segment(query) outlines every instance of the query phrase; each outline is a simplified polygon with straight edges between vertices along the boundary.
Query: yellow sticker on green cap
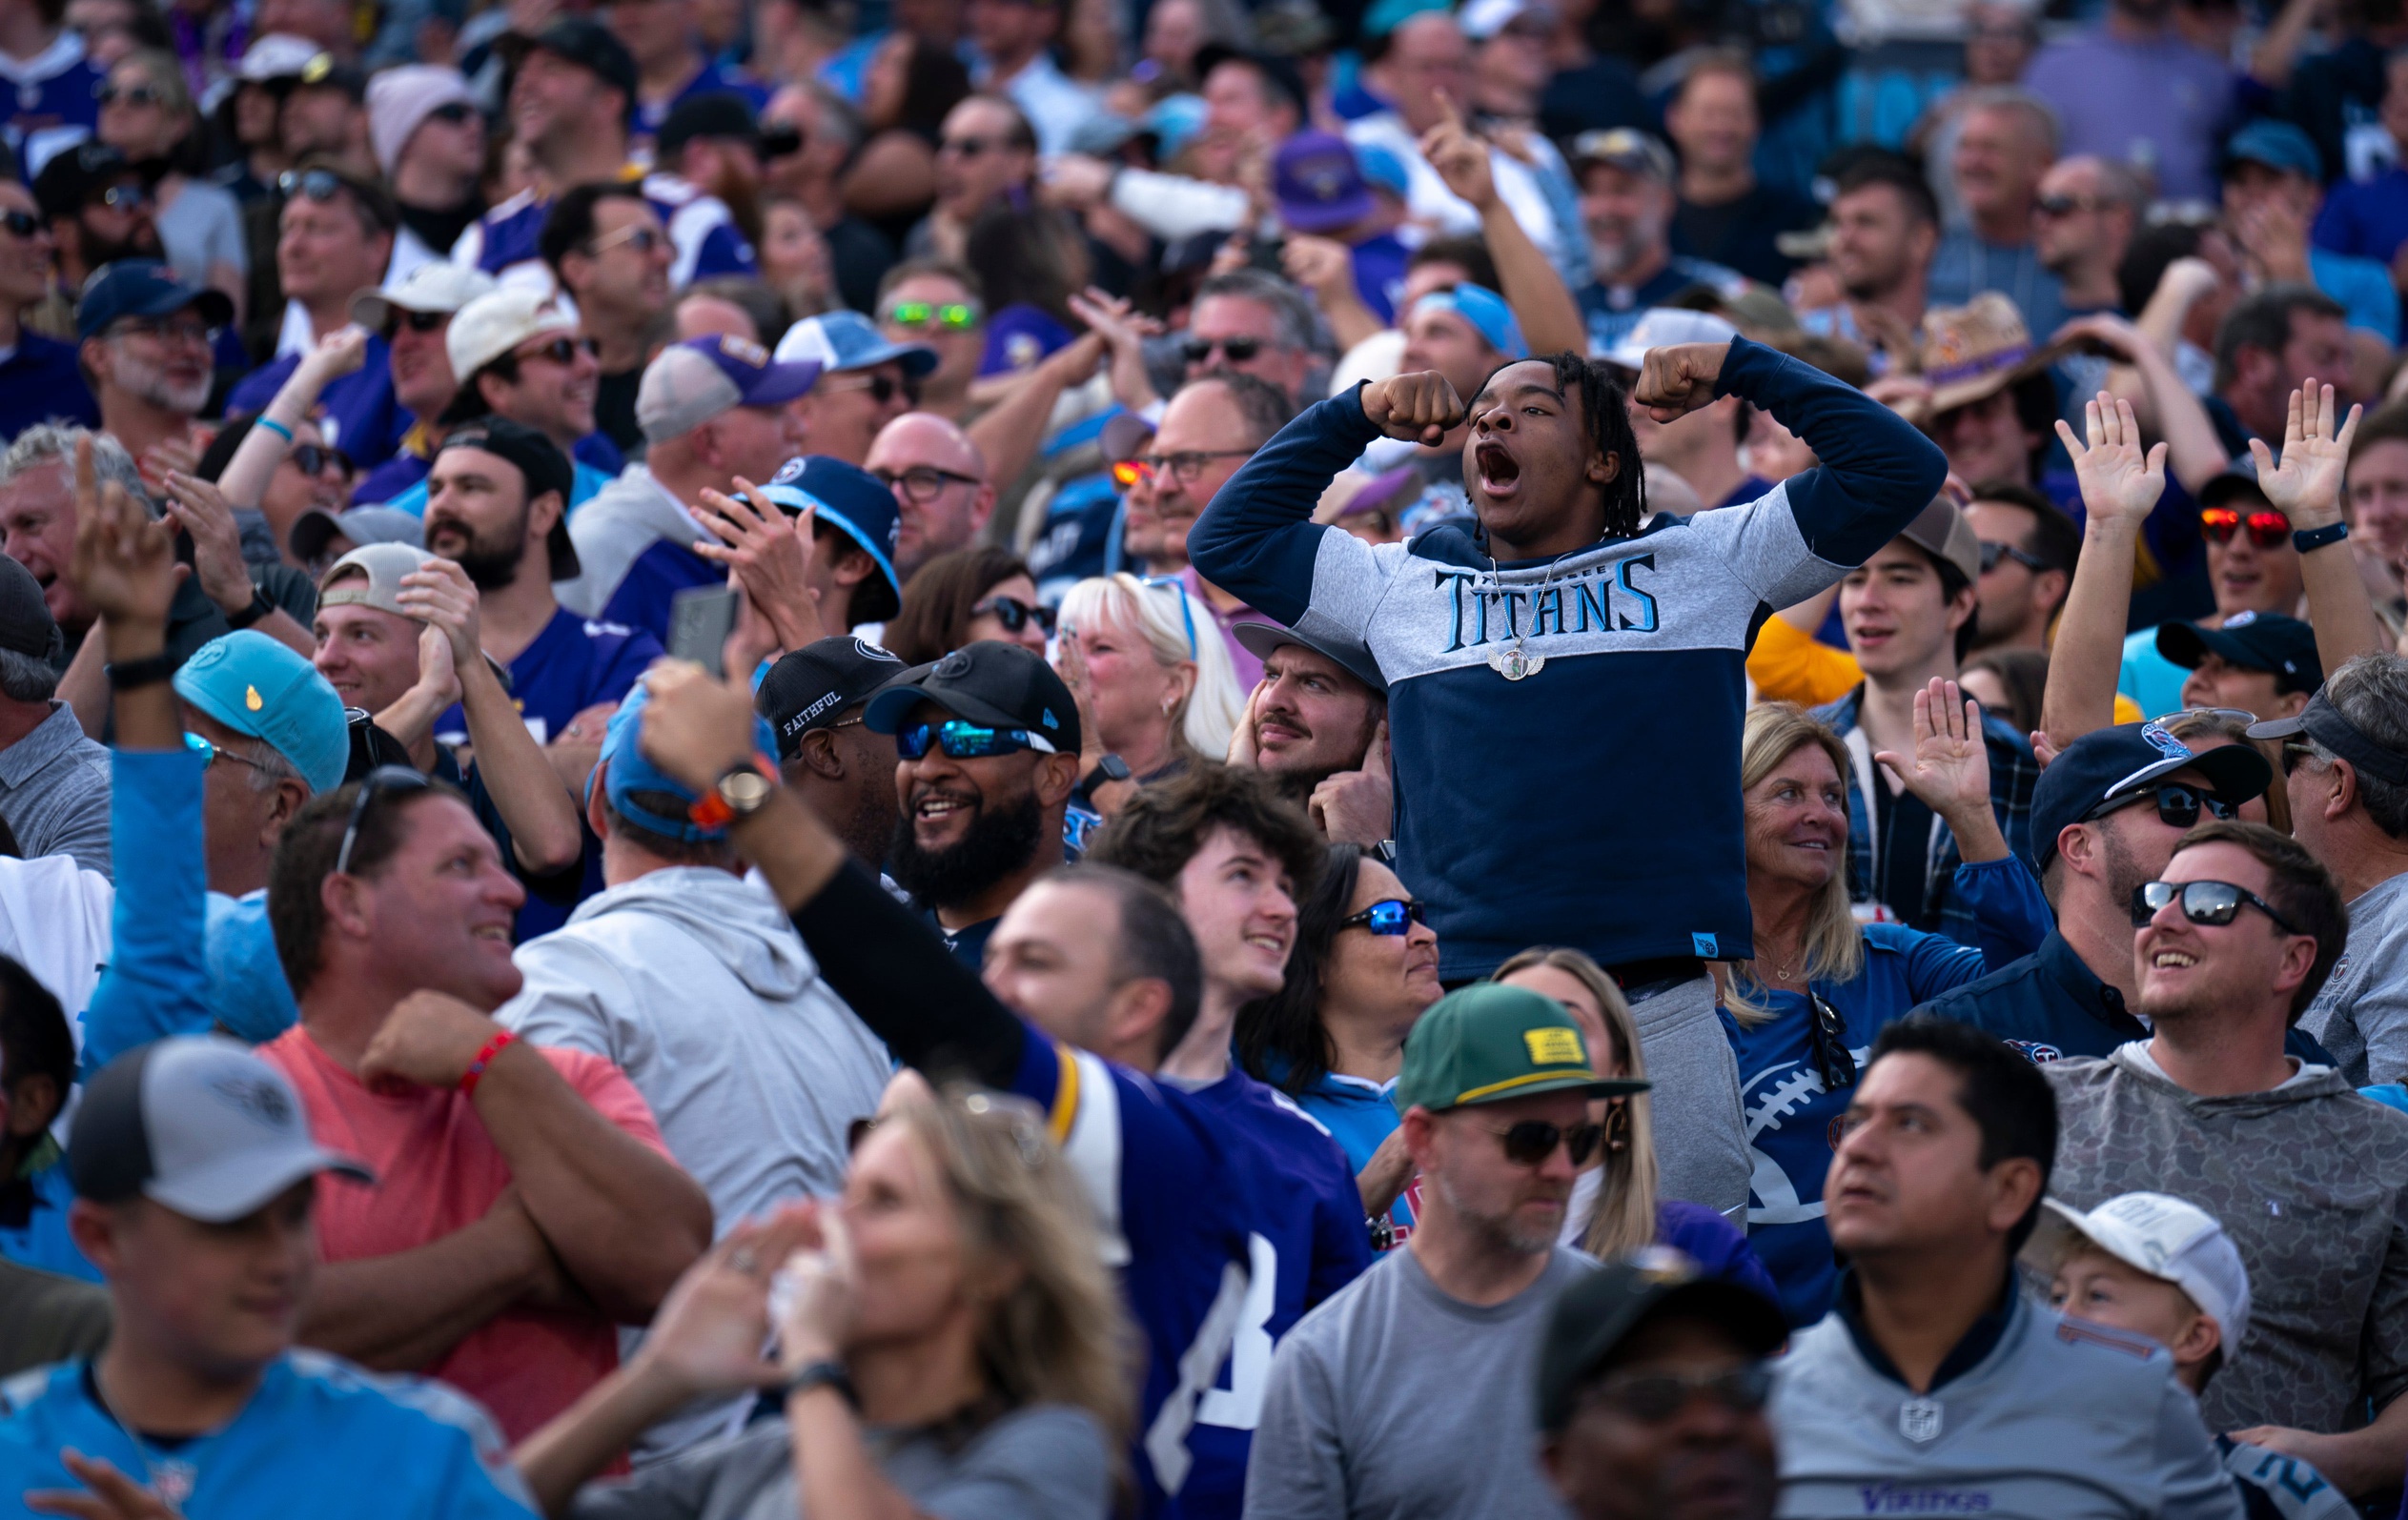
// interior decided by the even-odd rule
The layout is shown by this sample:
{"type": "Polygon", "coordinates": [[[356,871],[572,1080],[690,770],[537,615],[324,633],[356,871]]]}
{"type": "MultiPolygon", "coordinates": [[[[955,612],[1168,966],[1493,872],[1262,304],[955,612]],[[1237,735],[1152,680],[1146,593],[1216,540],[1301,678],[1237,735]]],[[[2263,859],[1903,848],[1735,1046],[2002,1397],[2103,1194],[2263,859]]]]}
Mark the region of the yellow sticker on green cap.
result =
{"type": "Polygon", "coordinates": [[[1558,1025],[1525,1030],[1523,1038],[1533,1064],[1585,1064],[1585,1056],[1578,1031],[1558,1025]]]}

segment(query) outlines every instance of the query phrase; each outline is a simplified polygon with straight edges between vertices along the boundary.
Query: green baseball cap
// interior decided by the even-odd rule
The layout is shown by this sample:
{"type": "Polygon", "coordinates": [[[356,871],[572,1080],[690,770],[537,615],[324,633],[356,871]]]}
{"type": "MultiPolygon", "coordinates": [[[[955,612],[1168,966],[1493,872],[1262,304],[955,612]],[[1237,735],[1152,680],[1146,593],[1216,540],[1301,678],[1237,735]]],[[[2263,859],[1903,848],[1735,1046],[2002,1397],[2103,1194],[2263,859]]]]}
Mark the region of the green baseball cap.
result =
{"type": "Polygon", "coordinates": [[[1485,982],[1449,993],[1425,1013],[1410,1032],[1393,1099],[1399,1113],[1418,1105],[1434,1111],[1560,1091],[1576,1091],[1593,1098],[1643,1093],[1652,1084],[1643,1080],[1598,1078],[1578,1025],[1559,1002],[1525,988],[1485,982]]]}

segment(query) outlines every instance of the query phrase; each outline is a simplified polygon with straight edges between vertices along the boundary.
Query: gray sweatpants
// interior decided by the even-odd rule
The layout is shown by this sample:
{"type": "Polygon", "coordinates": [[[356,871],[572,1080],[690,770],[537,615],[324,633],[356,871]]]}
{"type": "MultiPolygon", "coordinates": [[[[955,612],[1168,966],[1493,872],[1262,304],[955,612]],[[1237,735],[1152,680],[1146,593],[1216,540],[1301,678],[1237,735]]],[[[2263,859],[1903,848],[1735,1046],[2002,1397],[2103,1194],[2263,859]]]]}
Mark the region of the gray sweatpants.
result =
{"type": "Polygon", "coordinates": [[[1716,1012],[1713,982],[1708,975],[1664,986],[1632,1004],[1647,1073],[1653,1084],[1650,1095],[1661,1197],[1693,1202],[1714,1208],[1745,1230],[1752,1164],[1745,1139],[1739,1079],[1735,1057],[1716,1012]]]}

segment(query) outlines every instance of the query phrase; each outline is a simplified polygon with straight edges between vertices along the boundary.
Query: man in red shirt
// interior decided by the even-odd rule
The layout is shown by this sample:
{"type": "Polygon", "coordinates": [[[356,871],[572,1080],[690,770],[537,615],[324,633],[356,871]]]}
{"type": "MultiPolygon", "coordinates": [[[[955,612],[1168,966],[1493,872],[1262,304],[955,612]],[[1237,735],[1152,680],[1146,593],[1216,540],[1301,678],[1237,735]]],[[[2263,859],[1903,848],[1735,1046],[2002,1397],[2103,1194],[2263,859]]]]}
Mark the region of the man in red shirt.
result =
{"type": "Polygon", "coordinates": [[[519,990],[510,925],[524,894],[459,794],[411,770],[389,766],[304,806],[279,842],[268,897],[278,954],[301,1008],[300,1023],[260,1050],[293,1080],[318,1141],[366,1160],[383,1181],[375,1189],[321,1187],[318,1219],[323,1259],[300,1338],[378,1369],[425,1371],[484,1403],[513,1442],[540,1428],[617,1365],[616,1325],[641,1325],[712,1237],[712,1213],[704,1192],[671,1162],[649,1109],[617,1066],[588,1054],[523,1045],[485,1016],[519,990]]]}

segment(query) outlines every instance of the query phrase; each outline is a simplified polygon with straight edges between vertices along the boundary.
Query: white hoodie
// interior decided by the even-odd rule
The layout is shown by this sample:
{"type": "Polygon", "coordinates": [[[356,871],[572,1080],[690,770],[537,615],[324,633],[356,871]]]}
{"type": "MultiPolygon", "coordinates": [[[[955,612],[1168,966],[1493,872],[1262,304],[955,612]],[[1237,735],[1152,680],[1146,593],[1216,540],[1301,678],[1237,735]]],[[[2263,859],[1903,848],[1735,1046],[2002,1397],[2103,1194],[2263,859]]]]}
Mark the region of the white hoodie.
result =
{"type": "Polygon", "coordinates": [[[782,1203],[842,1192],[851,1123],[873,1113],[893,1067],[885,1046],[828,986],[786,917],[765,890],[721,869],[676,866],[653,872],[586,900],[562,928],[521,944],[513,958],[526,980],[521,992],[495,1014],[499,1022],[535,1044],[588,1051],[617,1064],[647,1101],[672,1155],[708,1193],[720,1233],[782,1203]]]}

